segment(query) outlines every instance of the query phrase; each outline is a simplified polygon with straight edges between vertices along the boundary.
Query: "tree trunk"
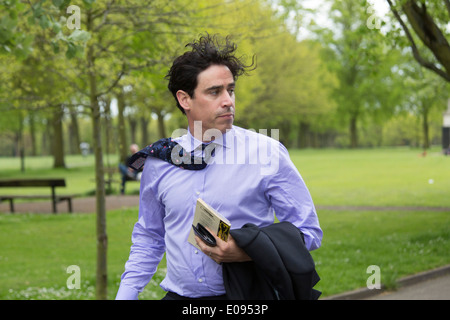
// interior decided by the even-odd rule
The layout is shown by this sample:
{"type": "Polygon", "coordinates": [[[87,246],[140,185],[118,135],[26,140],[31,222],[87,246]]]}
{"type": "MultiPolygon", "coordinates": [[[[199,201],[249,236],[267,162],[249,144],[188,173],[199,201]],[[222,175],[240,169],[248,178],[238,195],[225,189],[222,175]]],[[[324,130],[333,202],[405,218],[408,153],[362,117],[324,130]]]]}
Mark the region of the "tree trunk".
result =
{"type": "Polygon", "coordinates": [[[140,147],[142,148],[147,145],[150,144],[148,130],[148,125],[150,121],[146,116],[144,116],[140,118],[141,137],[141,143],[140,147]]]}
{"type": "Polygon", "coordinates": [[[103,126],[104,130],[104,153],[107,155],[111,154],[115,152],[115,148],[112,144],[114,140],[114,133],[112,129],[111,118],[110,99],[105,99],[104,102],[103,126]]]}
{"type": "Polygon", "coordinates": [[[167,137],[166,132],[164,120],[164,117],[161,112],[159,112],[157,113],[158,119],[157,118],[158,124],[158,126],[160,138],[164,138],[167,137]]]}
{"type": "Polygon", "coordinates": [[[350,147],[353,148],[357,148],[358,146],[357,126],[357,116],[355,115],[351,115],[349,128],[350,138],[350,147]]]}
{"type": "Polygon", "coordinates": [[[297,146],[300,148],[306,148],[310,146],[309,138],[310,130],[310,124],[304,121],[300,121],[299,123],[298,136],[297,146]]]}
{"type": "Polygon", "coordinates": [[[29,125],[30,129],[31,149],[31,156],[36,156],[37,154],[36,132],[35,117],[35,115],[33,111],[30,111],[29,114],[29,125]]]}
{"type": "Polygon", "coordinates": [[[77,114],[73,107],[71,108],[70,109],[70,115],[71,121],[69,138],[70,144],[70,149],[72,154],[81,154],[80,145],[80,138],[78,120],[77,114]]]}
{"type": "Polygon", "coordinates": [[[137,130],[137,126],[138,122],[136,118],[133,116],[128,116],[129,128],[130,126],[131,143],[136,143],[137,141],[137,134],[136,136],[137,130]]]}
{"type": "Polygon", "coordinates": [[[423,135],[423,148],[425,149],[429,149],[430,145],[429,138],[429,133],[428,114],[429,110],[428,109],[426,106],[424,106],[423,111],[422,125],[423,135]]]}
{"type": "Polygon", "coordinates": [[[123,88],[119,88],[119,91],[117,96],[118,102],[118,126],[119,148],[119,160],[121,163],[125,163],[129,152],[127,146],[126,139],[125,120],[124,115],[125,103],[125,99],[124,95],[123,88]]]}
{"type": "Polygon", "coordinates": [[[63,129],[62,123],[63,113],[63,106],[57,106],[53,114],[53,153],[54,163],[53,168],[65,168],[64,153],[63,129]]]}
{"type": "Polygon", "coordinates": [[[46,130],[41,133],[41,149],[40,154],[44,156],[46,156],[50,153],[48,152],[49,150],[49,132],[46,130]]]}
{"type": "Polygon", "coordinates": [[[24,145],[23,124],[24,119],[23,118],[22,114],[20,112],[19,117],[19,128],[16,132],[15,138],[16,142],[15,144],[17,147],[16,152],[15,150],[16,156],[20,156],[20,162],[21,172],[25,172],[25,161],[24,156],[25,158],[24,145]]]}
{"type": "MultiPolygon", "coordinates": [[[[96,300],[107,300],[107,242],[106,219],[105,196],[104,169],[103,164],[101,131],[101,117],[100,108],[98,102],[94,50],[92,43],[87,49],[87,57],[88,73],[90,92],[90,104],[92,113],[93,135],[93,146],[95,158],[96,202],[96,224],[97,246],[97,261],[96,284],[96,300]]],[[[92,14],[89,10],[87,16],[88,31],[92,30],[92,14]]]]}

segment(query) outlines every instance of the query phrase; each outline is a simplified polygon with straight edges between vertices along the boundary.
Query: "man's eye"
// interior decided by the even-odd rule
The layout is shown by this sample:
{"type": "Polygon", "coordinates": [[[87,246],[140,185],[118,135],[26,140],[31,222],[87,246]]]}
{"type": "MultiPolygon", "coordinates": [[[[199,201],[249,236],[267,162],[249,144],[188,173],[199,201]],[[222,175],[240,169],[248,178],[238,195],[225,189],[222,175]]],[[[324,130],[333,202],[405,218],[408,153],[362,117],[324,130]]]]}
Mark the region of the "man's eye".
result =
{"type": "Polygon", "coordinates": [[[231,90],[228,90],[229,95],[232,96],[234,94],[235,90],[233,89],[229,89],[231,90]]]}
{"type": "Polygon", "coordinates": [[[219,94],[219,90],[214,90],[209,92],[211,93],[209,94],[214,95],[218,95],[219,94]]]}

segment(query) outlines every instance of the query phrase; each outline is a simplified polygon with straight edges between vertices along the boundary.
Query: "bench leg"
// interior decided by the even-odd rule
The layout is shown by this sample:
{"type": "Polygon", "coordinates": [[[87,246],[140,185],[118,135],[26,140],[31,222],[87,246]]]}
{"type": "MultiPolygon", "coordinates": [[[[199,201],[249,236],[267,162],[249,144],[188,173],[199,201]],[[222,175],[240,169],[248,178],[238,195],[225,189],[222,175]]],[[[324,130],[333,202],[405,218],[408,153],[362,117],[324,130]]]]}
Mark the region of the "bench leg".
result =
{"type": "Polygon", "coordinates": [[[52,205],[53,213],[56,214],[57,212],[57,204],[55,192],[55,188],[56,187],[52,186],[52,205]]]}
{"type": "Polygon", "coordinates": [[[68,207],[69,213],[72,213],[72,201],[71,200],[73,199],[69,198],[67,199],[68,203],[68,207]]]}
{"type": "Polygon", "coordinates": [[[15,212],[14,208],[13,199],[11,199],[13,198],[9,199],[10,205],[10,212],[13,213],[15,212]]]}

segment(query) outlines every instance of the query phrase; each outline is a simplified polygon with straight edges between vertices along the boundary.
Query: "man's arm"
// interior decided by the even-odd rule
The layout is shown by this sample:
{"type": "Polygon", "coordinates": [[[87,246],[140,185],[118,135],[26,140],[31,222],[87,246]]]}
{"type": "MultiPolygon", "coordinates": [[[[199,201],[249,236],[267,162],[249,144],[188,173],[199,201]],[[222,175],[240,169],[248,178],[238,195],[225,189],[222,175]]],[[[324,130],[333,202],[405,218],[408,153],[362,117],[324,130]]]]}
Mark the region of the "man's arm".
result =
{"type": "Polygon", "coordinates": [[[290,159],[289,154],[286,148],[280,144],[279,161],[279,166],[277,172],[267,177],[266,195],[271,203],[277,217],[279,221],[288,221],[295,225],[304,234],[305,245],[308,250],[313,250],[320,247],[323,233],[320,227],[314,204],[308,189],[305,184],[299,172],[290,159]]]}
{"type": "Polygon", "coordinates": [[[141,185],[139,207],[139,220],[135,225],[132,234],[132,243],[129,258],[125,265],[125,272],[122,274],[120,287],[116,297],[117,300],[134,300],[138,298],[138,295],[148,283],[156,271],[157,267],[163,256],[165,251],[165,245],[164,238],[165,232],[163,220],[164,214],[164,209],[157,200],[150,187],[147,181],[151,181],[148,170],[144,169],[141,185]]]}

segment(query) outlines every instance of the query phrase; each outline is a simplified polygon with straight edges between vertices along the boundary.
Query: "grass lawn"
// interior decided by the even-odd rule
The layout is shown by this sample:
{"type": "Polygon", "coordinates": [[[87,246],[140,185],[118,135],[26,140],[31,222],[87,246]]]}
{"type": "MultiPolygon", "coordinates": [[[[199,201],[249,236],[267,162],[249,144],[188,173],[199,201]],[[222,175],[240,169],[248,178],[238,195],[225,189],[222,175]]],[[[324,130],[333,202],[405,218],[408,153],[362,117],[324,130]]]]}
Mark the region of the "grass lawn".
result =
{"type": "Polygon", "coordinates": [[[377,206],[417,206],[450,207],[450,157],[441,155],[440,149],[431,150],[426,157],[419,157],[421,151],[417,149],[395,148],[386,148],[384,149],[347,150],[290,150],[291,158],[301,173],[311,193],[316,204],[325,205],[354,205],[377,206]]]}
{"type": "MultiPolygon", "coordinates": [[[[324,234],[322,248],[312,252],[321,280],[316,288],[322,291],[325,296],[365,286],[369,275],[366,271],[370,265],[380,266],[382,283],[393,287],[397,278],[450,263],[450,212],[414,211],[393,210],[389,211],[331,211],[319,210],[318,214],[324,234]]],[[[0,214],[0,299],[95,299],[96,242],[95,237],[95,215],[87,214],[36,215],[16,214],[0,214]],[[70,274],[65,270],[72,265],[80,266],[82,288],[69,290],[65,284],[70,274]]],[[[306,182],[317,205],[361,205],[450,207],[450,157],[444,157],[436,151],[423,158],[417,156],[421,151],[406,149],[376,149],[366,150],[290,150],[291,156],[306,182]]],[[[51,164],[41,158],[27,159],[27,173],[19,173],[19,166],[10,159],[0,158],[0,177],[64,176],[68,182],[67,193],[85,193],[91,186],[86,182],[93,178],[93,158],[67,157],[68,169],[52,170],[51,164]]],[[[137,217],[137,207],[108,212],[107,224],[108,232],[108,298],[114,299],[122,272],[129,253],[132,229],[137,217]]],[[[158,285],[164,275],[164,258],[157,273],[141,295],[140,299],[159,299],[164,294],[158,285]]]]}
{"type": "MultiPolygon", "coordinates": [[[[95,214],[64,214],[58,215],[48,214],[22,214],[10,215],[0,215],[0,241],[1,245],[0,254],[0,299],[95,299],[96,246],[95,227],[95,214]],[[72,265],[77,265],[80,269],[81,286],[79,290],[75,289],[69,290],[65,284],[72,273],[67,273],[67,268],[72,265]]],[[[131,232],[137,217],[137,208],[131,208],[108,212],[107,222],[108,240],[108,299],[114,299],[129,252],[131,243],[131,232]]],[[[158,284],[162,280],[164,273],[164,260],[160,269],[150,284],[142,294],[142,299],[157,299],[162,297],[163,293],[158,284]]]]}

